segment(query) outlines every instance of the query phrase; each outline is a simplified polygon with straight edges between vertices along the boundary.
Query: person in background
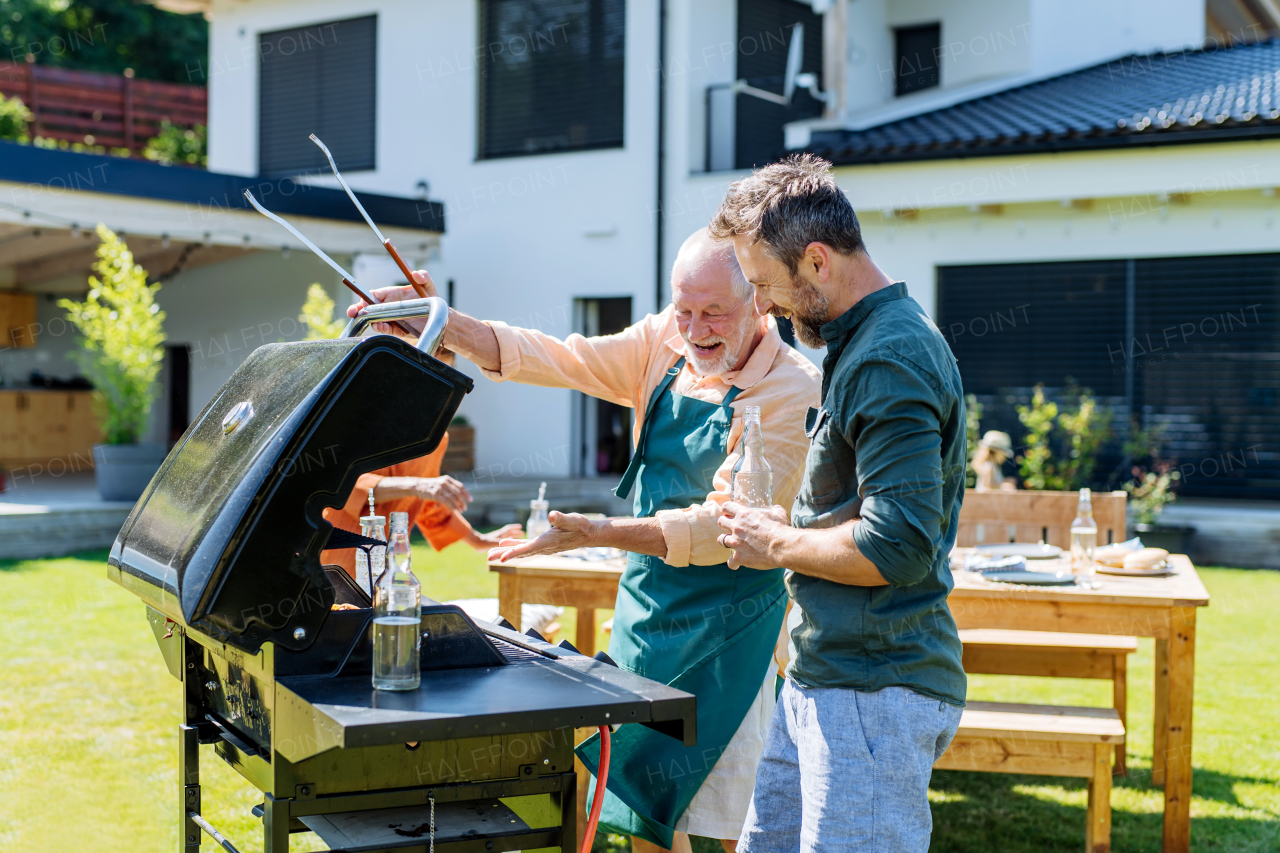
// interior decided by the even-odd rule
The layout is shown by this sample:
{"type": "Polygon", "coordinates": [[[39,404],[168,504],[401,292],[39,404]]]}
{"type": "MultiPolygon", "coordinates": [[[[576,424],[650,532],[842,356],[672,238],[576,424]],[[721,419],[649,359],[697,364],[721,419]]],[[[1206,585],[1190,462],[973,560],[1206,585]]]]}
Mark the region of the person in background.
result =
{"type": "MultiPolygon", "coordinates": [[[[373,488],[376,513],[389,520],[392,512],[408,512],[411,527],[416,525],[429,544],[438,551],[460,540],[480,552],[498,546],[502,539],[523,536],[520,524],[509,524],[488,534],[478,533],[462,516],[472,498],[465,486],[455,478],[442,475],[441,466],[449,444],[447,431],[436,450],[428,455],[362,474],[342,508],[325,508],[322,514],[326,521],[349,532],[360,533],[360,517],[369,514],[369,490],[373,488]]],[[[352,578],[356,577],[354,548],[321,551],[322,565],[340,565],[352,578]]],[[[453,354],[441,352],[441,359],[452,366],[453,354]]]]}
{"type": "Polygon", "coordinates": [[[975,491],[1016,491],[1016,482],[1005,479],[1002,470],[1003,463],[1012,456],[1013,452],[1010,435],[1002,431],[990,430],[983,435],[975,452],[972,464],[976,475],[975,491]]]}

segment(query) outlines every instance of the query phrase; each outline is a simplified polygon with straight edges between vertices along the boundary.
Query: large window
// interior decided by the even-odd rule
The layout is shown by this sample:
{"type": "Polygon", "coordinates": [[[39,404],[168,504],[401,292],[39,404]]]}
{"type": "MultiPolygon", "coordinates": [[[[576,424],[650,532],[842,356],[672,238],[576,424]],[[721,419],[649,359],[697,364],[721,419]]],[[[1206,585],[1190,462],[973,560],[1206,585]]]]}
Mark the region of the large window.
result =
{"type": "Polygon", "coordinates": [[[623,146],[624,111],[625,0],[482,0],[480,38],[477,54],[480,65],[479,157],[490,158],[623,146]]]}
{"type": "Polygon", "coordinates": [[[1034,386],[1042,382],[1051,398],[1073,384],[1090,388],[1112,412],[1116,438],[1105,451],[1094,473],[1097,485],[1126,479],[1122,442],[1131,421],[1161,434],[1162,457],[1182,472],[1182,495],[1280,500],[1280,456],[1274,440],[1280,429],[1280,254],[946,267],[938,269],[938,321],[958,360],[964,387],[984,405],[982,428],[1008,430],[1017,448],[1028,430],[1019,423],[1015,406],[1028,402],[1034,386]]]}
{"type": "MultiPolygon", "coordinates": [[[[752,86],[779,94],[783,94],[789,45],[796,25],[803,24],[803,58],[800,71],[816,74],[821,82],[823,69],[823,20],[807,4],[788,0],[739,0],[737,12],[736,78],[745,80],[752,86]]],[[[825,106],[805,89],[794,91],[790,105],[785,106],[745,94],[736,95],[732,164],[735,169],[750,169],[776,160],[785,153],[784,124],[821,115],[825,106]]],[[[709,170],[716,170],[715,159],[709,156],[709,170]]]]}
{"type": "Polygon", "coordinates": [[[313,132],[329,147],[343,172],[375,168],[376,112],[376,15],[259,34],[259,173],[265,175],[288,175],[328,169],[322,153],[307,137],[313,132]]]}
{"type": "Polygon", "coordinates": [[[901,96],[912,92],[940,86],[939,56],[940,52],[940,24],[926,25],[895,29],[896,54],[895,59],[895,95],[901,96]]]}

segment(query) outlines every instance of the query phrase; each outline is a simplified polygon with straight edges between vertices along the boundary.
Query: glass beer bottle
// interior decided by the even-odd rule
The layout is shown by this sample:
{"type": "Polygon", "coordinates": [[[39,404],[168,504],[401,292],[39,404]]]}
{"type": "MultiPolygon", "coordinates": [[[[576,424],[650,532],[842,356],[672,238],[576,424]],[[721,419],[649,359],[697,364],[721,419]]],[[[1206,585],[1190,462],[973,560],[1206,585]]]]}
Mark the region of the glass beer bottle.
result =
{"type": "Polygon", "coordinates": [[[420,686],[421,596],[420,583],[411,570],[411,557],[408,538],[408,513],[391,513],[392,537],[386,551],[386,567],[376,584],[374,606],[374,645],[372,685],[375,689],[397,691],[415,690],[420,686]]]}
{"type": "Polygon", "coordinates": [[[732,494],[734,502],[749,507],[772,507],[772,470],[764,455],[764,447],[759,406],[745,406],[744,413],[743,452],[732,471],[732,494]]]}

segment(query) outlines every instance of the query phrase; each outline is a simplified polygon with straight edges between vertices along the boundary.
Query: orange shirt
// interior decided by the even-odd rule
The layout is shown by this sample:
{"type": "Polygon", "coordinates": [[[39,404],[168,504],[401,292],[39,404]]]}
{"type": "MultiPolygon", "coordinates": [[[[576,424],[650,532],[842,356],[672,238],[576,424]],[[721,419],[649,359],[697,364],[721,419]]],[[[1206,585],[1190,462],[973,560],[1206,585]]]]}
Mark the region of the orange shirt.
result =
{"type": "MultiPolygon", "coordinates": [[[[431,454],[360,475],[353,491],[342,508],[324,508],[323,517],[335,527],[356,533],[360,532],[359,518],[368,514],[368,492],[384,477],[412,477],[433,478],[441,475],[441,463],[448,445],[447,432],[438,448],[431,454]]],[[[407,512],[432,547],[439,550],[465,537],[471,530],[470,525],[462,518],[441,504],[416,498],[398,498],[377,502],[376,509],[378,514],[387,518],[388,526],[391,512],[407,512]]],[[[355,549],[322,550],[321,564],[342,566],[351,576],[355,577],[355,549]]]]}

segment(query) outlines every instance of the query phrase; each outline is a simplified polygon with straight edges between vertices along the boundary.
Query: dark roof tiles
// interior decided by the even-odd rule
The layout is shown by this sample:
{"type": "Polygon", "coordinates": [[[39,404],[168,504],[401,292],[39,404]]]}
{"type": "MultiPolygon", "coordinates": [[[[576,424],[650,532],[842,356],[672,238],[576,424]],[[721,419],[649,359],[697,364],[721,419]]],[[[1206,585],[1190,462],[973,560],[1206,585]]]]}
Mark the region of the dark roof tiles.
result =
{"type": "Polygon", "coordinates": [[[1221,140],[1280,135],[1280,39],[1223,49],[1131,56],[863,130],[815,130],[806,149],[842,164],[1113,147],[1159,143],[1221,140]]]}

